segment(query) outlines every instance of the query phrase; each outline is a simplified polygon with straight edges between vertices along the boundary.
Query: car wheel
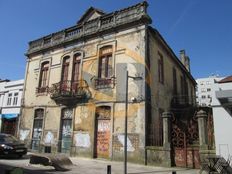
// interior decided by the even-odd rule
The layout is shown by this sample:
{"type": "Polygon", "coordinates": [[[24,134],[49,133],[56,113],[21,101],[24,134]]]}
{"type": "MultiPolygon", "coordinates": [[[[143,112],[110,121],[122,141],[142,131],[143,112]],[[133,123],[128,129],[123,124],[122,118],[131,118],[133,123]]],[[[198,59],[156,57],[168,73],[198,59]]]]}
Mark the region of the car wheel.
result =
{"type": "Polygon", "coordinates": [[[18,158],[22,158],[23,156],[21,153],[19,156],[18,154],[18,158]]]}

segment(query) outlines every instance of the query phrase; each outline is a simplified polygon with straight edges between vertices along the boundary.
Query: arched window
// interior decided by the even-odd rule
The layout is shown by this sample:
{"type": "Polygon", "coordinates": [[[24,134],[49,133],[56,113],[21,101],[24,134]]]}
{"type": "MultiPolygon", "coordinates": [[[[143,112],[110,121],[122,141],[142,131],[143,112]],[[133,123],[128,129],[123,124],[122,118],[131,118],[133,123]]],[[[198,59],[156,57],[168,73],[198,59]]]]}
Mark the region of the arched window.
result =
{"type": "Polygon", "coordinates": [[[69,67],[70,63],[70,58],[71,57],[67,56],[63,58],[62,71],[61,81],[63,82],[67,82],[68,78],[69,67]]]}
{"type": "Polygon", "coordinates": [[[73,77],[72,81],[74,82],[79,80],[80,78],[81,63],[81,55],[82,54],[78,53],[74,55],[73,62],[73,72],[72,79],[73,77]]]}
{"type": "Polygon", "coordinates": [[[40,141],[42,137],[43,120],[44,116],[44,109],[43,109],[40,108],[35,110],[34,119],[33,129],[32,142],[32,149],[35,150],[39,150],[39,147],[40,141]]]}
{"type": "Polygon", "coordinates": [[[70,62],[70,58],[71,57],[67,56],[63,58],[62,68],[61,81],[61,86],[60,86],[62,91],[64,91],[69,90],[70,86],[68,85],[70,85],[68,81],[69,69],[70,62]]]}
{"type": "Polygon", "coordinates": [[[98,75],[99,78],[110,78],[112,74],[112,46],[104,46],[106,47],[102,47],[100,50],[99,64],[98,75]]]}
{"type": "Polygon", "coordinates": [[[38,92],[40,93],[42,92],[46,92],[48,84],[48,77],[49,67],[49,63],[47,60],[45,63],[44,61],[41,65],[40,77],[39,82],[38,92]]]}
{"type": "Polygon", "coordinates": [[[80,53],[76,53],[73,58],[73,62],[72,77],[72,90],[75,91],[76,91],[79,85],[79,81],[81,77],[81,55],[80,53]]]}

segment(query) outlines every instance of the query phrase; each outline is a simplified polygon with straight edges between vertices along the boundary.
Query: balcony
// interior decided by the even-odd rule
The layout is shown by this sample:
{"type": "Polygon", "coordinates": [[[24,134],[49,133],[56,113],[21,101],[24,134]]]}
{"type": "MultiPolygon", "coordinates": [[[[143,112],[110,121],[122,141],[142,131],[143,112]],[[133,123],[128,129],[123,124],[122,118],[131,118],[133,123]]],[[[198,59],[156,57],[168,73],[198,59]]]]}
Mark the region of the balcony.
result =
{"type": "Polygon", "coordinates": [[[86,101],[90,96],[90,92],[88,89],[88,85],[86,81],[84,80],[80,80],[78,81],[73,81],[75,82],[69,81],[64,81],[57,83],[53,84],[51,88],[49,90],[51,98],[52,99],[58,104],[66,105],[67,106],[74,105],[78,103],[86,101]]]}
{"type": "Polygon", "coordinates": [[[173,108],[178,108],[190,106],[195,104],[195,98],[194,96],[180,95],[175,95],[177,96],[173,96],[171,102],[172,109],[173,108]]]}
{"type": "Polygon", "coordinates": [[[101,89],[110,88],[114,88],[115,84],[115,78],[111,77],[113,78],[98,78],[94,79],[94,83],[95,89],[101,89]]]}
{"type": "Polygon", "coordinates": [[[45,87],[37,87],[36,90],[36,94],[39,95],[47,94],[48,90],[49,92],[49,87],[47,86],[43,86],[45,87]]]}

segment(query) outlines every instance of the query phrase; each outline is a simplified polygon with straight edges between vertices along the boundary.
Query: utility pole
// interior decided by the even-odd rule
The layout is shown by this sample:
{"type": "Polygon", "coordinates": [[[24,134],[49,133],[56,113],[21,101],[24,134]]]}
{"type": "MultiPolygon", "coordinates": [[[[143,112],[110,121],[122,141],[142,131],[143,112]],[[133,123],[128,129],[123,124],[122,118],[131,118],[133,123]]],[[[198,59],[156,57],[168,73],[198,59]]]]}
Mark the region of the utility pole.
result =
{"type": "Polygon", "coordinates": [[[128,118],[128,71],[126,71],[126,90],[125,105],[125,127],[124,132],[125,130],[124,135],[124,174],[127,174],[127,124],[128,120],[127,122],[128,118]]]}

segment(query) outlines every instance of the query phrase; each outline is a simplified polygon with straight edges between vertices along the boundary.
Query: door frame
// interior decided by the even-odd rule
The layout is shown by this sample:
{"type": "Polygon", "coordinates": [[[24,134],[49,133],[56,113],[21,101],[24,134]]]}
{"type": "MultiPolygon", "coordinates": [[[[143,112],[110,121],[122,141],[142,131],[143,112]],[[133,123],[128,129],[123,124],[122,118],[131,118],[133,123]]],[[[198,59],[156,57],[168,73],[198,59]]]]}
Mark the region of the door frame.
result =
{"type": "Polygon", "coordinates": [[[94,141],[93,146],[93,158],[98,158],[97,155],[97,140],[98,124],[97,113],[97,109],[101,107],[109,107],[110,112],[109,116],[110,124],[110,130],[109,147],[109,157],[107,158],[111,159],[112,157],[113,152],[112,147],[113,142],[112,144],[113,135],[114,115],[113,113],[114,109],[114,104],[112,103],[106,103],[104,104],[96,104],[94,115],[94,130],[93,143],[94,141]]]}

